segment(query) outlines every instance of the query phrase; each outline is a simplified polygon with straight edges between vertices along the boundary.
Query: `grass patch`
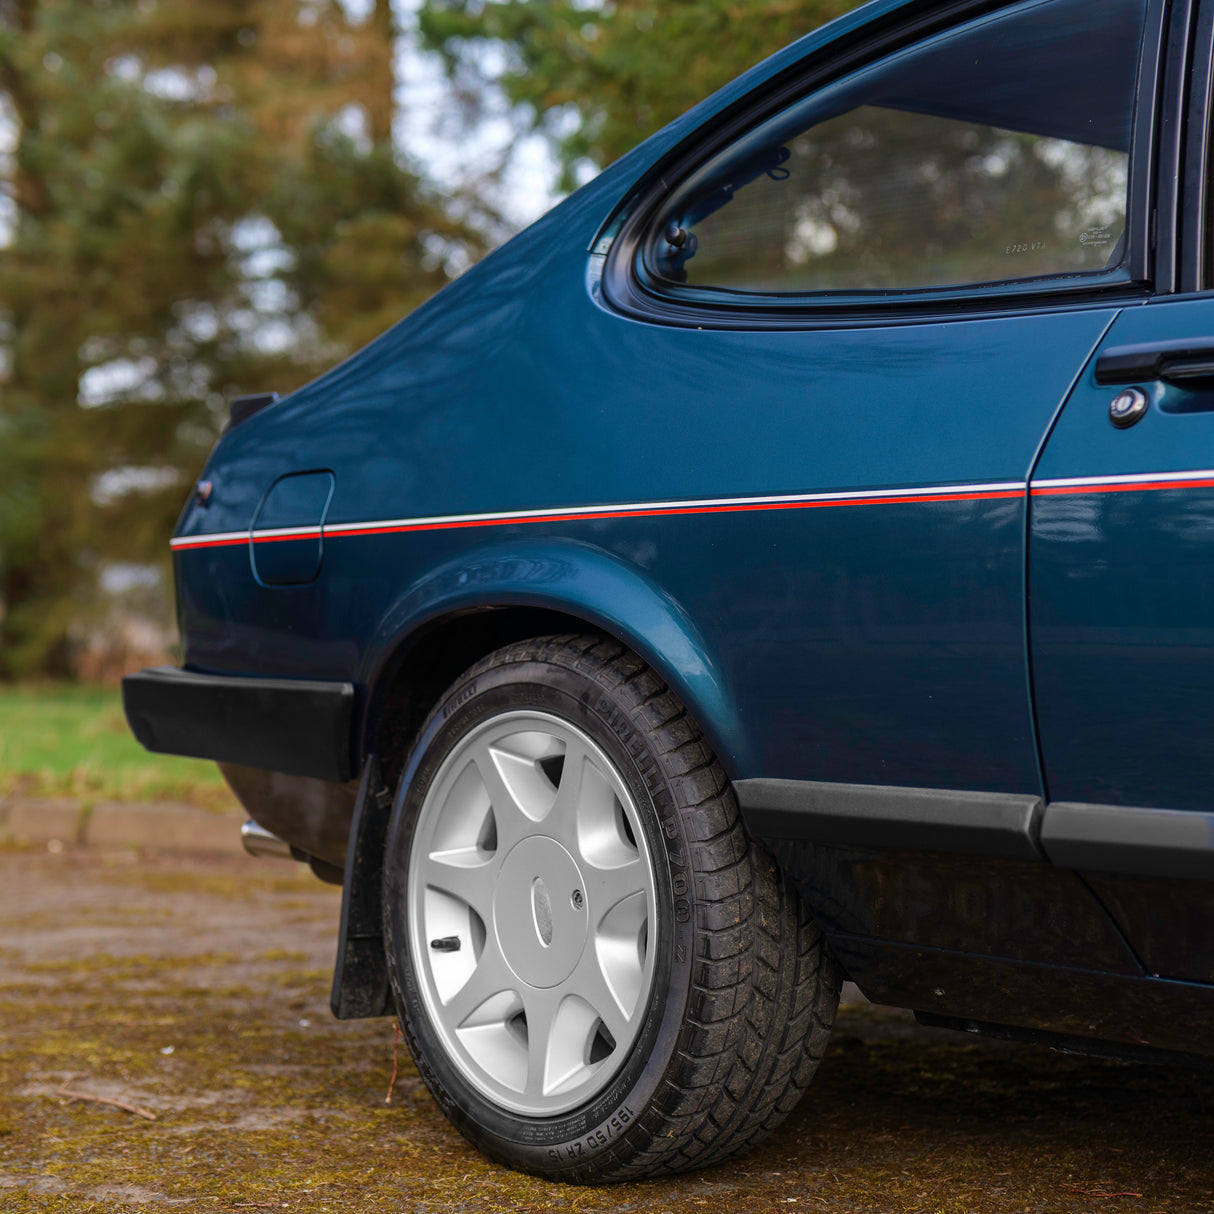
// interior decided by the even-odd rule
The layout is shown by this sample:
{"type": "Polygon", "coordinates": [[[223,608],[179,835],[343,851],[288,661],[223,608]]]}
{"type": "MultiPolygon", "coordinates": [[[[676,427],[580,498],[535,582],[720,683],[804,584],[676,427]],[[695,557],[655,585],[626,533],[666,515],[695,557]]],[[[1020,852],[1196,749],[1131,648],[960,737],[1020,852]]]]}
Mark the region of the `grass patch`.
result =
{"type": "Polygon", "coordinates": [[[0,686],[0,795],[130,801],[171,800],[218,808],[234,803],[213,762],[147,753],[131,734],[125,722],[118,688],[66,685],[0,686]]]}

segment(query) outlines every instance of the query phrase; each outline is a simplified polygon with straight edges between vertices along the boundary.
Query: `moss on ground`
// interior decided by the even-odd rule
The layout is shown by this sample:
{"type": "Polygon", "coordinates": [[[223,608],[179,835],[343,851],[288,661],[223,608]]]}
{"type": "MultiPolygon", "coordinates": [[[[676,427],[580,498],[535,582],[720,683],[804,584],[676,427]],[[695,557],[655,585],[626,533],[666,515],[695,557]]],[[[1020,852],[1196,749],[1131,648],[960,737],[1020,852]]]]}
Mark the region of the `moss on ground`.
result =
{"type": "MultiPolygon", "coordinates": [[[[784,1128],[756,1151],[704,1173],[643,1184],[586,1188],[553,1185],[500,1168],[481,1157],[443,1120],[405,1056],[392,1105],[383,1103],[393,1065],[390,1022],[337,1023],[326,1011],[329,975],[316,959],[331,949],[335,925],[298,924],[300,911],[334,910],[334,898],[324,887],[279,889],[259,877],[244,889],[260,942],[242,955],[221,937],[203,953],[159,919],[141,929],[121,928],[124,947],[106,955],[64,952],[87,910],[67,911],[55,930],[39,921],[4,958],[11,980],[0,986],[0,1203],[7,1214],[168,1209],[334,1211],[641,1211],[653,1212],[819,1210],[893,1214],[1214,1211],[1214,1108],[1208,1076],[1156,1067],[1109,1063],[908,1030],[904,1019],[865,1007],[844,1009],[834,1043],[809,1096],[784,1128]],[[64,1087],[150,1109],[157,1120],[61,1095],[64,1087]],[[55,955],[41,956],[43,934],[55,955]]],[[[226,882],[244,879],[233,871],[180,869],[150,898],[147,870],[128,870],[131,897],[172,910],[170,924],[233,914],[226,882]]],[[[44,871],[44,881],[62,873],[113,895],[114,872],[95,865],[44,871]]],[[[0,858],[0,890],[21,865],[0,858]]]]}

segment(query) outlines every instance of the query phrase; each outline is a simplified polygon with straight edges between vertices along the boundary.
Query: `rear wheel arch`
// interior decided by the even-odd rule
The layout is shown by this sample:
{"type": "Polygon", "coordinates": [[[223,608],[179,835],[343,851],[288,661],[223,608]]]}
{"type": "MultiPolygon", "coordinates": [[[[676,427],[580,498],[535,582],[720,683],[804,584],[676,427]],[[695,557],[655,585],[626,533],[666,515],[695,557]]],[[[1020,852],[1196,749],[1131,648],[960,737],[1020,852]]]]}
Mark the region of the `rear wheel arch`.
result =
{"type": "MultiPolygon", "coordinates": [[[[408,754],[422,725],[456,677],[503,646],[547,636],[594,633],[618,642],[647,662],[667,683],[699,724],[729,778],[735,778],[742,739],[726,682],[690,621],[673,602],[635,573],[603,554],[576,553],[592,586],[547,605],[494,600],[445,604],[428,612],[412,611],[414,624],[379,649],[383,655],[368,687],[356,757],[376,787],[368,789],[363,813],[356,813],[348,839],[342,930],[355,934],[378,902],[392,791],[397,788],[408,754]],[[621,615],[629,616],[630,627],[620,623],[621,615]]],[[[377,1006],[383,979],[382,952],[361,964],[337,965],[332,1006],[350,1008],[344,1016],[387,1014],[363,1009],[377,1006]]],[[[373,935],[377,929],[368,922],[362,927],[373,935]]]]}
{"type": "Polygon", "coordinates": [[[377,754],[385,784],[393,789],[400,776],[410,746],[421,725],[450,683],[468,667],[504,645],[545,635],[586,630],[586,621],[556,610],[520,607],[486,607],[457,611],[424,623],[399,641],[384,662],[368,697],[361,747],[362,755],[377,754]]]}
{"type": "Polygon", "coordinates": [[[547,539],[496,545],[434,568],[410,588],[386,615],[362,680],[369,689],[357,745],[359,760],[376,753],[392,786],[416,731],[453,679],[474,663],[504,645],[545,635],[597,632],[622,644],[656,670],[696,719],[727,774],[734,780],[751,768],[751,741],[742,724],[727,674],[690,613],[637,566],[599,548],[570,540],[547,539]]]}

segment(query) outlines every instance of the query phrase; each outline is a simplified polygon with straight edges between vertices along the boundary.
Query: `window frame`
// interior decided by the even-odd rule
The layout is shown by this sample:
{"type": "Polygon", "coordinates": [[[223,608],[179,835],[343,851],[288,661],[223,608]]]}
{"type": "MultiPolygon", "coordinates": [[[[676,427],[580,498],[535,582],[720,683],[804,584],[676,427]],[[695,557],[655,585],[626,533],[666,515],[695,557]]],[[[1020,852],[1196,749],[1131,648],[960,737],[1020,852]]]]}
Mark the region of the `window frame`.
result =
{"type": "MultiPolygon", "coordinates": [[[[1175,278],[1177,291],[1184,294],[1209,291],[1214,284],[1214,239],[1208,228],[1214,217],[1211,201],[1214,179],[1214,0],[1202,0],[1191,14],[1188,28],[1173,33],[1173,41],[1182,46],[1186,59],[1179,74],[1183,108],[1176,154],[1178,159],[1170,175],[1178,193],[1173,227],[1167,233],[1175,248],[1175,278]]],[[[1161,188],[1166,188],[1167,179],[1161,171],[1161,188]]]]}
{"type": "Polygon", "coordinates": [[[766,295],[654,282],[643,270],[641,251],[663,206],[698,169],[756,127],[825,86],[921,42],[982,17],[1016,7],[1022,0],[957,0],[893,24],[862,27],[851,41],[825,44],[706,124],[648,172],[591,247],[602,254],[601,289],[606,304],[630,315],[667,324],[709,328],[771,328],[847,326],[865,322],[886,324],[892,318],[911,320],[1050,307],[1085,307],[1104,300],[1138,301],[1153,293],[1156,172],[1176,143],[1176,122],[1161,122],[1161,115],[1176,114],[1184,71],[1175,71],[1175,30],[1189,20],[1190,0],[1148,0],[1140,57],[1132,135],[1126,230],[1128,276],[1085,278],[1074,274],[961,286],[856,292],[815,292],[766,295]]]}

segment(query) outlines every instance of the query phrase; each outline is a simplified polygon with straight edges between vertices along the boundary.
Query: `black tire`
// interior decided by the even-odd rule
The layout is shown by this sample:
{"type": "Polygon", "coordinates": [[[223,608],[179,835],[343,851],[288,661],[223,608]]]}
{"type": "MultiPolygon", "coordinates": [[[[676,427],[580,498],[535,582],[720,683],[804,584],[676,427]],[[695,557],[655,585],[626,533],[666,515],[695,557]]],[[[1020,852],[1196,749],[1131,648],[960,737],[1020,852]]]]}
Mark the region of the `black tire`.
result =
{"type": "Polygon", "coordinates": [[[693,721],[655,672],[617,643],[598,636],[566,636],[515,643],[485,658],[456,681],[422,727],[403,774],[388,835],[384,875],[384,917],[390,969],[400,1021],[419,1071],[446,1116],[473,1143],[501,1163],[555,1180],[589,1182],[632,1180],[712,1164],[758,1141],[786,1117],[807,1085],[825,1048],[838,999],[840,974],[799,897],[771,859],[745,836],[729,782],[693,721]],[[642,947],[653,952],[651,985],[634,1016],[636,1035],[611,1078],[582,1104],[551,1116],[527,1115],[490,1097],[443,1037],[442,1013],[430,1014],[424,989],[433,962],[409,936],[409,866],[419,816],[446,758],[477,730],[497,728],[493,718],[522,711],[559,719],[592,739],[615,767],[635,805],[650,857],[656,917],[642,947]]]}

